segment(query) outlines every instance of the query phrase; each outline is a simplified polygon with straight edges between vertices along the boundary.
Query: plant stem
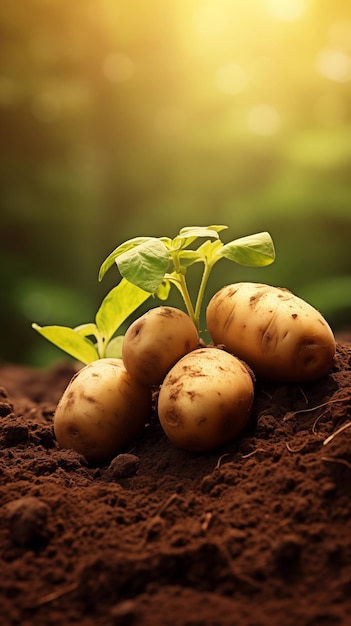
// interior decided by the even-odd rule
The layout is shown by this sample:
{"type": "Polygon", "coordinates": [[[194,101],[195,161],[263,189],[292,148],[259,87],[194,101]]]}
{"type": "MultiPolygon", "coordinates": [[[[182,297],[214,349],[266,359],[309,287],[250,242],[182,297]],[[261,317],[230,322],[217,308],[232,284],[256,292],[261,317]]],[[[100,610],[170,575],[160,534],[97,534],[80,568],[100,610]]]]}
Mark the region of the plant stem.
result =
{"type": "Polygon", "coordinates": [[[105,355],[106,343],[105,338],[101,335],[100,334],[96,336],[97,340],[97,349],[100,360],[102,357],[103,359],[105,355]]]}
{"type": "Polygon", "coordinates": [[[179,284],[178,288],[182,296],[188,313],[195,325],[198,331],[199,329],[199,321],[196,316],[193,305],[191,301],[188,289],[185,278],[183,274],[179,274],[179,284]]]}
{"type": "Polygon", "coordinates": [[[198,330],[200,325],[200,320],[201,308],[203,300],[205,290],[208,280],[210,274],[212,269],[212,264],[208,264],[207,262],[204,262],[204,269],[200,285],[196,302],[195,311],[195,317],[198,330]]]}
{"type": "Polygon", "coordinates": [[[197,330],[199,330],[199,321],[196,317],[193,305],[190,296],[185,278],[178,256],[178,251],[176,250],[171,252],[171,254],[175,272],[177,276],[176,280],[172,279],[173,284],[177,287],[183,299],[188,314],[196,326],[197,330]]]}

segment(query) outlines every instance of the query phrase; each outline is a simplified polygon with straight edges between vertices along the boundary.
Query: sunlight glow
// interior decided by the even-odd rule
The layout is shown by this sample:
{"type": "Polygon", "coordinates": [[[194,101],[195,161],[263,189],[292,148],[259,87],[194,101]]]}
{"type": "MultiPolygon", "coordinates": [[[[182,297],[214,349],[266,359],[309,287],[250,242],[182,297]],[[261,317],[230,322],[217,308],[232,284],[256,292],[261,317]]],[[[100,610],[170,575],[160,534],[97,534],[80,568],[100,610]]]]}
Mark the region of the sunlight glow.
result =
{"type": "Polygon", "coordinates": [[[279,113],[273,106],[266,104],[258,104],[250,109],[247,116],[247,127],[254,133],[260,135],[271,135],[276,133],[279,129],[281,125],[281,119],[279,113]]]}
{"type": "Polygon", "coordinates": [[[174,135],[181,131],[184,125],[185,121],[185,117],[183,111],[175,107],[169,106],[161,109],[156,113],[154,122],[156,130],[162,135],[174,135]]]}
{"type": "Polygon", "coordinates": [[[305,0],[267,0],[267,7],[269,11],[275,18],[280,20],[289,22],[297,20],[301,18],[304,14],[306,10],[306,4],[305,0]]]}
{"type": "Polygon", "coordinates": [[[226,94],[237,94],[241,92],[246,88],[248,80],[246,72],[242,66],[234,63],[229,63],[221,66],[216,73],[215,80],[217,86],[219,90],[226,94]]]}
{"type": "Polygon", "coordinates": [[[113,82],[120,83],[124,82],[128,80],[133,76],[134,72],[134,64],[130,57],[125,54],[116,52],[110,54],[105,57],[102,68],[105,76],[109,81],[113,82]]]}
{"type": "Polygon", "coordinates": [[[331,93],[325,93],[318,98],[315,105],[315,114],[318,121],[325,125],[334,125],[342,123],[345,120],[347,112],[347,106],[345,101],[338,95],[331,93]]]}
{"type": "Polygon", "coordinates": [[[210,37],[210,38],[219,36],[226,30],[226,21],[224,13],[216,6],[209,4],[197,9],[194,15],[194,20],[195,28],[199,34],[205,37],[210,37]]]}
{"type": "Polygon", "coordinates": [[[331,24],[329,31],[329,40],[333,47],[340,48],[344,50],[351,50],[351,20],[337,20],[331,24]]]}
{"type": "Polygon", "coordinates": [[[349,55],[339,50],[328,48],[320,52],[317,57],[317,67],[319,71],[324,77],[337,82],[345,82],[351,80],[351,59],[349,55]]]}

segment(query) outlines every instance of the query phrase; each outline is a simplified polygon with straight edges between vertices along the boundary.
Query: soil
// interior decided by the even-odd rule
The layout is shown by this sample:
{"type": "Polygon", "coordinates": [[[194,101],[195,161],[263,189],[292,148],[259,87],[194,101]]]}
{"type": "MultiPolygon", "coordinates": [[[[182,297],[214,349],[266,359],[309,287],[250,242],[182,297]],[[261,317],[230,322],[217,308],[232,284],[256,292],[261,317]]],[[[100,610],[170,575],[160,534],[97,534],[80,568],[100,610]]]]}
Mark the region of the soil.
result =
{"type": "Polygon", "coordinates": [[[92,467],[75,451],[60,449],[53,434],[53,414],[57,403],[74,370],[71,364],[59,363],[47,371],[0,363],[0,608],[2,626],[45,626],[78,624],[82,626],[318,626],[350,625],[351,610],[351,428],[346,428],[324,445],[326,438],[351,421],[351,343],[338,344],[333,372],[322,380],[304,385],[274,385],[257,381],[253,416],[243,435],[231,445],[210,454],[194,454],[179,450],[166,439],[155,416],[132,446],[105,466],[92,467]]]}

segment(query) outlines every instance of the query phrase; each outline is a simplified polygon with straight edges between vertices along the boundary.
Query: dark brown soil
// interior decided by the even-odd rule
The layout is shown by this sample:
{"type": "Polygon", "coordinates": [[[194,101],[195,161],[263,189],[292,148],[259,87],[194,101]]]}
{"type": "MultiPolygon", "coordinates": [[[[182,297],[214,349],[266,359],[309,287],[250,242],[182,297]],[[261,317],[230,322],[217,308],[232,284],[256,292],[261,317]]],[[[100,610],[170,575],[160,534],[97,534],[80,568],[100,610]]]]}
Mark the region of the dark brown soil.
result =
{"type": "Polygon", "coordinates": [[[6,364],[0,365],[0,619],[2,625],[42,626],[78,624],[82,626],[345,626],[351,624],[351,428],[346,429],[323,446],[324,439],[351,419],[351,343],[338,344],[336,363],[330,375],[317,383],[301,386],[257,384],[254,412],[250,425],[239,441],[215,453],[199,455],[179,451],[166,438],[155,419],[130,449],[106,467],[90,467],[76,452],[59,449],[53,435],[52,419],[56,403],[73,373],[70,365],[61,364],[47,372],[6,364]]]}

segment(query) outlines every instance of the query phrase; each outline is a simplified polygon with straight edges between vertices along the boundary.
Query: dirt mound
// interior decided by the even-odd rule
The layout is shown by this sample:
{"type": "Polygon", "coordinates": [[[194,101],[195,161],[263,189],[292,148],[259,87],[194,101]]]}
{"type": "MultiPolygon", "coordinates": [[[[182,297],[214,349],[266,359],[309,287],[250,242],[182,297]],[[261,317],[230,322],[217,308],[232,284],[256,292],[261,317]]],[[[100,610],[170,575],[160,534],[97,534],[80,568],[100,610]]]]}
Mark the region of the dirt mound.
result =
{"type": "Polygon", "coordinates": [[[105,467],[90,467],[77,452],[59,449],[53,434],[52,420],[55,406],[73,372],[71,365],[61,364],[47,372],[6,364],[0,365],[0,603],[2,625],[42,626],[78,624],[82,626],[257,626],[329,626],[350,624],[351,606],[351,428],[347,428],[324,446],[323,441],[351,418],[351,343],[338,344],[335,365],[330,375],[319,382],[302,386],[258,383],[252,420],[240,440],[215,453],[200,455],[178,450],[167,440],[155,418],[131,447],[105,467]]]}

